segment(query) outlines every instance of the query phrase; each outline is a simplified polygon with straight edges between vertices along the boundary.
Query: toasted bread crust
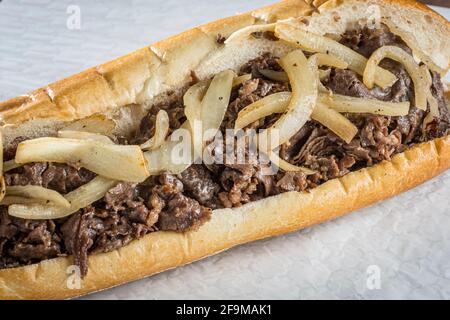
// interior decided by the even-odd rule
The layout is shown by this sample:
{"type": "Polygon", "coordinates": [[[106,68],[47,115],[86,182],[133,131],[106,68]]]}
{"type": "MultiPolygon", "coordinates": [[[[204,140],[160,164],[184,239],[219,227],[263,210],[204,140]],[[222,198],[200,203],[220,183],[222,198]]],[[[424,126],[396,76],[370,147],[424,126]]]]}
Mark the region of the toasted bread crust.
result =
{"type": "MultiPolygon", "coordinates": [[[[239,208],[214,210],[211,220],[198,230],[181,234],[172,232],[154,232],[118,250],[90,256],[88,275],[81,282],[81,287],[72,289],[71,257],[61,257],[22,267],[0,270],[0,299],[45,299],[68,298],[100,290],[141,278],[209,256],[240,244],[293,231],[335,218],[407,190],[437,175],[450,167],[450,137],[443,138],[418,145],[375,166],[350,173],[341,178],[329,181],[307,193],[289,192],[247,204],[239,208]]],[[[299,0],[290,0],[238,16],[224,19],[201,26],[142,49],[123,57],[90,69],[37,90],[27,95],[0,103],[0,114],[6,123],[21,126],[27,121],[37,119],[52,121],[69,121],[136,103],[144,104],[164,90],[184,85],[189,79],[189,73],[206,57],[211,55],[221,45],[215,41],[218,34],[227,36],[239,28],[258,23],[267,23],[290,17],[307,16],[318,10],[333,10],[342,3],[357,2],[357,0],[339,1],[313,1],[318,9],[299,0]],[[180,43],[187,44],[182,51],[177,50],[180,43]]],[[[430,16],[448,29],[449,23],[429,8],[408,0],[386,1],[377,0],[376,2],[403,6],[430,16]]]]}

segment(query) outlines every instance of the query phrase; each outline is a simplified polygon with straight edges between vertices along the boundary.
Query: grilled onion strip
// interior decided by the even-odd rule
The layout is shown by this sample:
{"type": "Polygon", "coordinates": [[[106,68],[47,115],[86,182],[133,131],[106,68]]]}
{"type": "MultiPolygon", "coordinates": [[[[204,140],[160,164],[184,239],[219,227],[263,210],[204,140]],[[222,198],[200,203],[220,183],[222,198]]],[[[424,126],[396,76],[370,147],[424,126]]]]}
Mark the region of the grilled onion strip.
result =
{"type": "Polygon", "coordinates": [[[138,146],[128,145],[120,145],[101,143],[97,141],[47,137],[23,141],[18,146],[15,161],[18,163],[41,162],[77,163],[81,166],[100,175],[117,180],[133,182],[141,182],[149,176],[142,150],[138,146]]]}
{"type": "Polygon", "coordinates": [[[290,163],[279,157],[275,152],[271,151],[269,157],[270,161],[276,166],[281,169],[287,172],[302,172],[306,175],[311,175],[316,173],[316,171],[310,169],[302,166],[297,166],[290,163]]]}
{"type": "Polygon", "coordinates": [[[28,185],[24,186],[6,186],[6,192],[8,196],[12,196],[26,198],[34,200],[50,202],[55,205],[67,208],[70,207],[69,201],[64,198],[61,194],[54,190],[48,189],[40,186],[34,185],[28,185]]]}
{"type": "Polygon", "coordinates": [[[235,77],[233,80],[232,87],[234,88],[242,84],[247,81],[252,79],[252,75],[250,74],[243,74],[243,75],[235,77]]]}
{"type": "MultiPolygon", "coordinates": [[[[219,129],[222,122],[229,103],[233,81],[235,74],[232,70],[225,70],[214,77],[203,97],[200,89],[197,91],[193,89],[188,96],[185,96],[185,103],[193,106],[188,108],[189,118],[194,119],[200,117],[201,133],[202,137],[201,141],[202,147],[196,147],[203,151],[203,146],[204,142],[213,139],[219,129]],[[201,99],[200,109],[198,107],[199,99],[201,99]]],[[[189,119],[181,127],[181,131],[176,130],[172,135],[170,140],[166,142],[158,149],[145,152],[144,155],[147,161],[150,174],[157,174],[161,172],[166,171],[176,174],[181,172],[191,165],[194,159],[191,154],[185,155],[181,158],[176,153],[181,142],[172,140],[174,133],[190,133],[189,140],[189,146],[192,147],[191,127],[189,119]],[[174,162],[175,158],[178,161],[174,162]]]]}
{"type": "Polygon", "coordinates": [[[225,41],[224,43],[227,44],[235,42],[240,42],[244,40],[249,37],[252,33],[257,32],[262,32],[273,31],[275,30],[276,22],[271,24],[252,25],[240,29],[231,34],[225,41]]]}
{"type": "Polygon", "coordinates": [[[410,103],[406,101],[396,103],[382,101],[375,99],[360,98],[336,94],[331,95],[321,94],[318,99],[318,101],[325,104],[329,107],[341,113],[347,112],[350,113],[367,113],[379,115],[396,116],[403,116],[408,114],[410,106],[410,103]]]}
{"type": "MultiPolygon", "coordinates": [[[[332,55],[344,61],[348,64],[348,68],[361,75],[363,74],[366,66],[367,60],[366,58],[353,50],[329,38],[315,34],[286,23],[277,23],[275,30],[276,37],[289,42],[307,51],[331,54],[332,55]]],[[[391,86],[397,79],[393,74],[388,71],[377,66],[375,76],[375,83],[383,88],[391,86]]]]}
{"type": "MultiPolygon", "coordinates": [[[[285,112],[291,97],[291,92],[280,92],[268,96],[251,104],[243,109],[238,115],[235,125],[235,130],[238,130],[258,120],[274,113],[281,113],[285,112]]],[[[327,127],[338,136],[348,143],[353,139],[357,132],[357,128],[345,117],[333,109],[329,108],[327,104],[318,101],[311,115],[312,119],[317,121],[327,127]]]]}
{"type": "Polygon", "coordinates": [[[388,19],[382,19],[382,22],[387,25],[390,31],[394,34],[400,37],[412,51],[414,55],[422,61],[429,69],[438,73],[443,77],[447,71],[439,66],[434,62],[432,58],[425,54],[419,47],[416,40],[415,40],[413,35],[397,26],[388,19]]]}
{"type": "Polygon", "coordinates": [[[117,182],[97,175],[94,179],[71,192],[67,193],[64,197],[70,204],[70,207],[65,207],[52,205],[32,204],[11,204],[8,208],[9,215],[20,218],[27,219],[56,219],[68,216],[104,197],[108,190],[115,186],[117,182]]]}
{"type": "Polygon", "coordinates": [[[13,159],[11,160],[10,160],[3,162],[3,172],[6,172],[22,166],[23,164],[16,163],[14,159],[13,159]]]}
{"type": "Polygon", "coordinates": [[[363,76],[363,82],[369,89],[373,88],[375,80],[375,74],[379,63],[385,58],[389,58],[403,64],[412,79],[414,84],[415,100],[415,106],[420,109],[426,110],[427,106],[427,98],[429,94],[429,87],[427,88],[426,80],[418,65],[417,65],[412,56],[402,49],[395,46],[383,46],[373,52],[366,65],[363,76]]]}
{"type": "Polygon", "coordinates": [[[156,114],[155,131],[154,136],[139,146],[142,148],[140,149],[147,150],[155,149],[161,146],[164,142],[169,131],[169,116],[165,110],[161,110],[156,114]]]}
{"type": "Polygon", "coordinates": [[[317,99],[319,78],[318,80],[317,64],[315,60],[307,60],[301,50],[295,50],[280,59],[280,64],[288,75],[292,89],[291,98],[285,112],[271,127],[267,129],[267,141],[259,146],[265,151],[271,150],[288,141],[309,119],[315,105],[317,99]],[[272,139],[276,136],[271,133],[277,129],[277,142],[272,139]]]}
{"type": "MultiPolygon", "coordinates": [[[[429,106],[429,110],[428,114],[424,118],[422,127],[424,131],[425,130],[428,124],[432,122],[434,119],[439,117],[440,115],[438,103],[437,99],[432,95],[431,91],[428,92],[427,101],[429,106]]],[[[432,84],[432,79],[429,71],[426,65],[422,65],[421,67],[420,65],[420,70],[423,74],[426,84],[427,87],[430,88],[432,84]]]]}
{"type": "Polygon", "coordinates": [[[78,139],[81,140],[90,140],[108,144],[113,144],[113,142],[109,137],[100,134],[82,131],[66,130],[59,130],[57,136],[60,138],[78,139]]]}

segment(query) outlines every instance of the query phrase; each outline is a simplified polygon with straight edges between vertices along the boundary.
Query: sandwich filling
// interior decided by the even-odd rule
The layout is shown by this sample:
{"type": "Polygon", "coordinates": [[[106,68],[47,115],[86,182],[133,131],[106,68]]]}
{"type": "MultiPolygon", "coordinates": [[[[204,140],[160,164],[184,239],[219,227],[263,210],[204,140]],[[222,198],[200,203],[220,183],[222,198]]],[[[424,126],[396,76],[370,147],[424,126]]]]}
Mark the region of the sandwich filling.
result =
{"type": "MultiPolygon", "coordinates": [[[[83,276],[88,272],[88,258],[90,254],[115,250],[151,232],[162,231],[183,232],[196,229],[209,220],[214,209],[238,207],[250,202],[289,191],[307,191],[325,182],[362,168],[372,166],[416,144],[448,135],[450,131],[450,115],[444,96],[444,91],[440,76],[437,72],[427,70],[431,79],[430,91],[439,111],[430,119],[431,105],[425,111],[416,106],[415,84],[404,65],[391,59],[383,59],[379,66],[395,75],[396,81],[390,86],[369,88],[364,82],[362,76],[349,68],[320,66],[320,83],[330,94],[395,103],[410,102],[409,111],[403,115],[390,115],[375,113],[339,112],[356,127],[348,142],[313,116],[300,129],[278,148],[279,158],[296,168],[304,168],[310,171],[281,169],[273,174],[266,174],[267,165],[258,162],[242,163],[199,163],[190,165],[179,173],[164,172],[152,175],[142,182],[117,181],[97,200],[65,217],[53,219],[19,218],[8,213],[10,203],[2,202],[0,208],[0,269],[25,265],[60,256],[72,255],[83,276]]],[[[228,105],[219,128],[224,134],[226,129],[235,128],[241,111],[253,103],[274,94],[292,92],[292,86],[284,75],[278,58],[267,53],[241,66],[238,76],[244,76],[243,81],[232,88],[228,105]]],[[[60,163],[43,161],[26,163],[3,173],[7,197],[9,188],[17,186],[40,186],[65,195],[93,181],[98,175],[78,162],[60,163]]],[[[167,103],[154,105],[142,120],[138,130],[132,138],[110,137],[113,143],[120,145],[141,145],[154,136],[158,125],[157,116],[163,109],[168,117],[167,135],[184,125],[186,118],[183,96],[173,94],[167,103]]],[[[377,49],[387,46],[395,46],[412,55],[411,50],[400,37],[390,32],[388,26],[382,25],[377,28],[365,27],[348,31],[340,38],[340,43],[369,59],[377,49]]],[[[256,130],[269,128],[282,117],[279,113],[271,113],[244,126],[256,130]]],[[[4,161],[15,159],[17,146],[29,138],[20,136],[4,152],[4,161]]],[[[252,37],[273,41],[279,40],[275,32],[265,31],[253,33],[252,37]]],[[[303,51],[308,58],[313,52],[303,51]]],[[[198,81],[193,73],[193,83],[198,81]]]]}

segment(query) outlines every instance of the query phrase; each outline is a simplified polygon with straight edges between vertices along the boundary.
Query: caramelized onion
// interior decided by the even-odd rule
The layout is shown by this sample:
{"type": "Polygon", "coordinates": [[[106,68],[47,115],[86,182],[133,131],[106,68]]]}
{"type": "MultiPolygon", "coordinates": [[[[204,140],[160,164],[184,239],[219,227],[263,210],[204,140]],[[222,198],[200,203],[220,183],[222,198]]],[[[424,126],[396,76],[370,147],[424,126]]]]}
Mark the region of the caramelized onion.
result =
{"type": "Polygon", "coordinates": [[[288,75],[292,89],[291,98],[285,112],[271,127],[267,129],[267,133],[268,141],[262,144],[263,152],[273,149],[289,140],[309,119],[316,103],[318,92],[318,68],[315,60],[307,60],[301,50],[295,50],[280,59],[280,64],[288,75]],[[274,141],[272,133],[273,130],[277,130],[278,141],[274,141]]]}
{"type": "Polygon", "coordinates": [[[257,32],[261,32],[274,31],[275,29],[275,23],[270,24],[252,25],[240,29],[231,34],[225,41],[224,43],[227,44],[234,42],[240,42],[244,40],[249,37],[252,33],[257,32]]]}
{"type": "Polygon", "coordinates": [[[269,69],[258,69],[259,73],[260,73],[267,78],[275,81],[284,82],[288,82],[289,80],[288,76],[287,76],[286,72],[282,71],[277,71],[269,69]]]}
{"type": "Polygon", "coordinates": [[[429,93],[429,89],[424,78],[423,72],[420,71],[419,67],[414,60],[412,56],[400,48],[395,46],[383,46],[373,52],[367,63],[366,67],[364,71],[363,80],[364,84],[370,89],[373,88],[375,80],[375,74],[379,63],[385,58],[389,58],[403,64],[412,79],[414,84],[415,100],[415,106],[420,109],[426,110],[427,104],[427,97],[429,93]]]}
{"type": "Polygon", "coordinates": [[[203,135],[201,121],[202,99],[205,93],[206,89],[206,84],[202,83],[197,83],[188,89],[185,94],[183,98],[184,103],[185,107],[185,114],[190,128],[194,154],[195,159],[202,154],[203,145],[202,136],[203,135]]]}
{"type": "MultiPolygon", "coordinates": [[[[425,117],[422,124],[423,130],[425,130],[428,124],[432,122],[435,118],[439,118],[440,115],[438,103],[437,99],[432,95],[431,91],[428,92],[427,100],[429,107],[429,111],[427,115],[425,117]]],[[[430,88],[432,85],[432,79],[429,71],[426,65],[422,65],[421,67],[420,65],[420,70],[423,74],[426,84],[427,88],[430,88]]]]}
{"type": "MultiPolygon", "coordinates": [[[[290,100],[291,94],[290,92],[280,92],[265,97],[249,105],[239,112],[235,125],[235,130],[240,129],[260,119],[275,113],[281,113],[285,112],[290,100]]],[[[317,121],[327,127],[342,139],[348,143],[353,139],[357,132],[357,128],[345,117],[333,109],[327,107],[327,105],[318,101],[311,115],[312,119],[317,121]]],[[[318,95],[321,97],[324,95],[318,95]]]]}
{"type": "Polygon", "coordinates": [[[403,116],[408,114],[410,105],[410,102],[401,102],[397,103],[391,102],[387,102],[375,99],[360,98],[335,94],[332,95],[322,94],[319,97],[318,101],[339,112],[358,113],[367,113],[379,115],[396,116],[403,116]]]}
{"type": "Polygon", "coordinates": [[[68,216],[104,197],[108,190],[115,186],[117,182],[100,176],[98,176],[86,184],[68,193],[63,197],[71,204],[68,208],[60,206],[36,204],[13,204],[8,207],[8,213],[12,216],[25,219],[56,219],[68,216]]]}
{"type": "Polygon", "coordinates": [[[47,137],[23,141],[18,146],[15,161],[18,163],[41,162],[76,163],[85,168],[98,174],[112,179],[133,182],[141,182],[149,176],[142,150],[137,146],[108,144],[90,140],[83,140],[47,137]]]}
{"type": "Polygon", "coordinates": [[[142,148],[140,149],[147,150],[155,149],[161,146],[164,142],[169,131],[169,116],[165,110],[161,110],[156,114],[155,131],[154,136],[139,146],[142,148]]]}
{"type": "Polygon", "coordinates": [[[100,134],[82,131],[65,130],[62,130],[58,131],[58,137],[61,138],[77,139],[82,140],[90,140],[97,141],[103,143],[109,144],[113,144],[113,142],[109,137],[100,134]]]}
{"type": "Polygon", "coordinates": [[[311,175],[316,173],[316,171],[314,171],[308,168],[294,165],[286,161],[281,158],[275,153],[272,151],[269,157],[270,161],[276,166],[285,171],[290,172],[302,172],[306,174],[307,175],[311,175]]]}
{"type": "MultiPolygon", "coordinates": [[[[216,75],[211,82],[201,102],[200,109],[200,115],[202,130],[202,149],[204,142],[213,139],[219,129],[224,117],[226,110],[228,106],[231,92],[233,79],[235,74],[230,70],[226,70],[216,75]]],[[[157,174],[166,171],[176,174],[183,171],[192,164],[193,158],[190,153],[182,158],[178,155],[174,153],[181,142],[171,140],[167,141],[158,149],[145,152],[144,154],[147,161],[150,174],[157,174]]],[[[179,129],[190,132],[190,124],[187,120],[179,129]]],[[[197,101],[192,104],[198,103],[200,96],[199,92],[189,96],[186,101],[190,105],[189,99],[196,97],[197,101]]],[[[198,109],[193,107],[193,116],[189,117],[198,117],[198,109]]],[[[170,136],[173,138],[173,134],[178,132],[178,129],[170,136]]],[[[192,146],[192,141],[189,141],[189,145],[192,146]]]]}
{"type": "Polygon", "coordinates": [[[6,172],[22,166],[23,164],[16,163],[14,159],[13,159],[11,160],[10,160],[3,162],[3,172],[6,172]]]}
{"type": "Polygon", "coordinates": [[[247,81],[252,79],[252,75],[250,74],[243,74],[245,75],[238,76],[233,79],[233,82],[232,87],[234,88],[242,84],[247,81]]]}
{"type": "MultiPolygon", "coordinates": [[[[277,23],[275,30],[276,37],[289,42],[307,51],[314,52],[325,53],[330,54],[344,61],[348,64],[348,68],[361,75],[363,74],[367,62],[366,58],[353,50],[332,39],[309,32],[295,27],[289,24],[283,23],[277,23]]],[[[384,88],[392,85],[396,81],[396,77],[392,73],[377,66],[375,77],[375,83],[384,88]]]]}
{"type": "Polygon", "coordinates": [[[8,196],[13,196],[26,198],[36,200],[51,202],[53,205],[60,206],[67,208],[70,207],[69,201],[64,198],[61,194],[54,190],[48,189],[40,186],[34,185],[27,185],[23,186],[6,186],[6,192],[8,196]]]}
{"type": "Polygon", "coordinates": [[[382,19],[383,23],[387,25],[390,31],[394,34],[400,37],[412,51],[414,55],[420,59],[429,69],[434,71],[438,73],[442,76],[446,75],[446,70],[440,67],[435,63],[434,63],[432,59],[421,50],[417,44],[417,42],[414,38],[414,36],[407,32],[408,31],[403,30],[397,26],[387,19],[382,19]]]}

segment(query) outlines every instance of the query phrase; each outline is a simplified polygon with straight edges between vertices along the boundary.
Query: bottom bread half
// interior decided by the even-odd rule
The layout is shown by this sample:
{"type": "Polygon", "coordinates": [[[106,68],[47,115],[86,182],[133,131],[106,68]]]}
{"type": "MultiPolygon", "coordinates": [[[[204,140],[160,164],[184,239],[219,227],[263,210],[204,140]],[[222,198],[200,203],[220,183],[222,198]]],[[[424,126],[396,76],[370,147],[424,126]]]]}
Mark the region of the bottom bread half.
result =
{"type": "Polygon", "coordinates": [[[405,191],[445,171],[450,165],[450,136],[417,145],[393,157],[391,161],[385,161],[372,167],[350,173],[340,178],[329,181],[309,192],[289,192],[244,205],[240,208],[215,210],[212,215],[212,219],[196,231],[183,233],[167,232],[154,232],[116,251],[89,256],[89,274],[77,286],[70,267],[73,263],[72,257],[64,257],[48,260],[32,265],[8,269],[0,270],[0,299],[57,299],[74,297],[111,287],[148,276],[204,258],[240,244],[301,229],[342,215],[405,191]]]}

